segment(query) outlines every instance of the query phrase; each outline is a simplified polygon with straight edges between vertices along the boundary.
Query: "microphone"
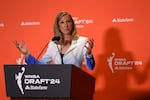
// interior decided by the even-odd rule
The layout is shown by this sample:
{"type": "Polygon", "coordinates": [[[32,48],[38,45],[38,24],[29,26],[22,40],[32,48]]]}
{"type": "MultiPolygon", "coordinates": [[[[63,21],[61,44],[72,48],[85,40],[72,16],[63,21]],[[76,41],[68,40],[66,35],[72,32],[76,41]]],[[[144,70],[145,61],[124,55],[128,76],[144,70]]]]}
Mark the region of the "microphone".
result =
{"type": "MultiPolygon", "coordinates": [[[[52,39],[52,41],[58,42],[60,40],[60,36],[54,36],[52,39]]],[[[57,46],[57,48],[61,57],[61,63],[64,64],[62,54],[58,46],[58,44],[56,44],[57,46]]]]}
{"type": "Polygon", "coordinates": [[[59,41],[60,40],[60,36],[54,36],[52,39],[52,41],[59,41]]]}
{"type": "MultiPolygon", "coordinates": [[[[49,44],[49,40],[42,50],[38,56],[37,59],[38,60],[41,55],[48,45],[49,44]]],[[[52,39],[52,41],[59,41],[60,40],[60,36],[54,36],[52,39]]]]}

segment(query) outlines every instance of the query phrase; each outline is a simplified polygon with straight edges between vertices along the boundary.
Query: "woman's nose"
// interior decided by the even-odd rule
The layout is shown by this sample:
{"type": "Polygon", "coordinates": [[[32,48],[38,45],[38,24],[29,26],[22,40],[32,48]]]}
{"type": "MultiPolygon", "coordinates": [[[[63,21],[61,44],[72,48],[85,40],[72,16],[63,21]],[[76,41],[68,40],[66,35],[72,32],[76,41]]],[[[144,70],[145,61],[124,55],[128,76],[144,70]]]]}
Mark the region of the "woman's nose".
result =
{"type": "Polygon", "coordinates": [[[65,21],[65,26],[68,27],[68,23],[66,22],[65,21]]]}

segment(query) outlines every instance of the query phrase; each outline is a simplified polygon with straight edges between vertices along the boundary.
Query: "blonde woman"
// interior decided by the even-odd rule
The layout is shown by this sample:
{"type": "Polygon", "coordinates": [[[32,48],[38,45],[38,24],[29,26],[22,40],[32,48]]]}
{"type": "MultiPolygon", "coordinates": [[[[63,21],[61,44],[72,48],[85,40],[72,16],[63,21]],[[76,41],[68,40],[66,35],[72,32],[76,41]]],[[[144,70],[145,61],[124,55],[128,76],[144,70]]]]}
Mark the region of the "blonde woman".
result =
{"type": "Polygon", "coordinates": [[[56,64],[72,64],[80,68],[82,67],[82,58],[84,58],[86,65],[88,69],[93,70],[95,65],[95,61],[92,53],[92,49],[94,45],[94,40],[92,39],[88,39],[87,37],[83,37],[78,35],[76,29],[75,24],[71,15],[67,12],[61,11],[63,12],[58,13],[54,25],[54,36],[53,40],[50,40],[47,50],[41,59],[42,60],[38,60],[31,54],[30,53],[26,46],[25,42],[21,43],[21,44],[16,41],[15,42],[16,47],[20,50],[21,54],[22,52],[26,58],[25,60],[27,64],[48,64],[52,61],[56,64]]]}

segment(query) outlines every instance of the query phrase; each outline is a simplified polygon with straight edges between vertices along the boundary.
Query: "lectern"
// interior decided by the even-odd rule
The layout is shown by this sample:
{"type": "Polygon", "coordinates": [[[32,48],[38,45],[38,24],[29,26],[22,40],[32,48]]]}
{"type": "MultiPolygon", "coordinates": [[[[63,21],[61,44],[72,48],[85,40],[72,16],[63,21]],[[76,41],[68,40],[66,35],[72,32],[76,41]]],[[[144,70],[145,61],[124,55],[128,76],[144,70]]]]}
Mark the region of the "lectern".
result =
{"type": "Polygon", "coordinates": [[[93,96],[95,87],[95,78],[82,70],[73,65],[69,64],[65,64],[61,65],[57,64],[41,65],[42,64],[24,65],[13,65],[5,64],[4,67],[5,76],[6,90],[6,95],[12,99],[10,100],[93,100],[93,96]]]}

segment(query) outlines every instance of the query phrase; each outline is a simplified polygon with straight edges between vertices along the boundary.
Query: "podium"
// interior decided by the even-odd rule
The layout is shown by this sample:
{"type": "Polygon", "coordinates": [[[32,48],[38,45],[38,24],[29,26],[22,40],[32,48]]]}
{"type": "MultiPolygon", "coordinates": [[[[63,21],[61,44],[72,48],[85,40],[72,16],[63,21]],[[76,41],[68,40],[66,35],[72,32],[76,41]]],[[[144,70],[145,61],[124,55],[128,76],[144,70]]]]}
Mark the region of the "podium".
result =
{"type": "Polygon", "coordinates": [[[9,65],[4,65],[5,80],[6,88],[6,95],[12,99],[10,100],[93,100],[93,98],[95,87],[95,78],[90,75],[79,68],[73,65],[69,64],[65,64],[61,65],[57,64],[51,64],[45,65],[47,64],[40,65],[42,64],[24,65],[11,65],[7,64],[9,65]]]}

